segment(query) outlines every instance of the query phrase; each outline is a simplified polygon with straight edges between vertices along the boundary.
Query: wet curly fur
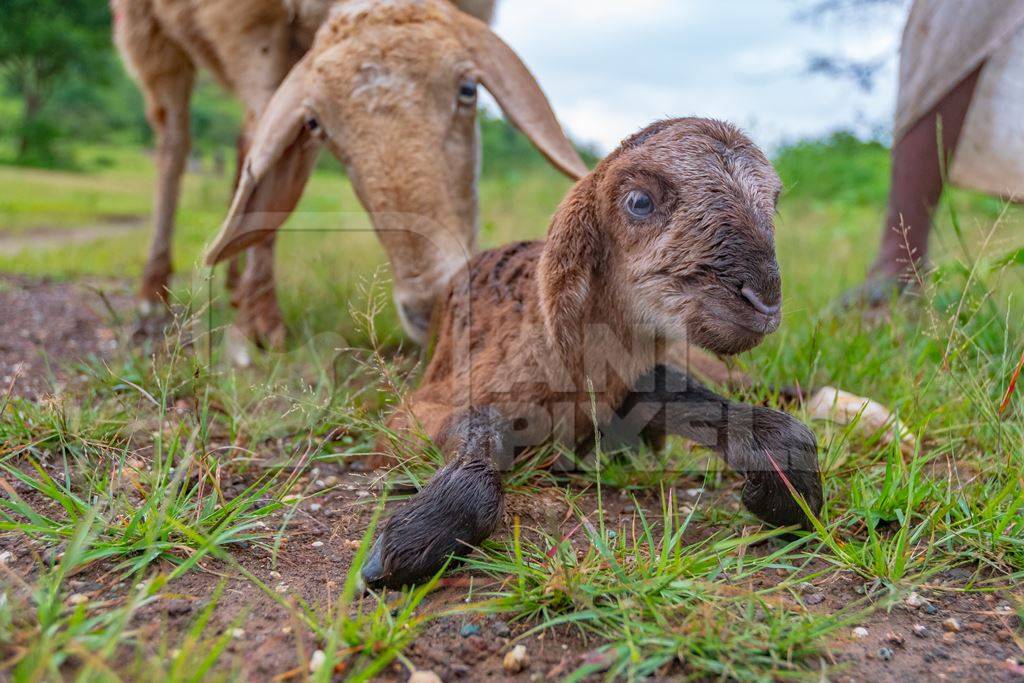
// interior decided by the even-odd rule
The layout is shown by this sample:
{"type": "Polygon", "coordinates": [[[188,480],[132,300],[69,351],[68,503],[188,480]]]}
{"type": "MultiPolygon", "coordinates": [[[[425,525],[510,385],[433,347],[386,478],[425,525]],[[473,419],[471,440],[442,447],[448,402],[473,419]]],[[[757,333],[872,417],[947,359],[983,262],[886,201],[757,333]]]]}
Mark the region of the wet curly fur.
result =
{"type": "Polygon", "coordinates": [[[452,459],[419,494],[397,509],[384,524],[363,574],[368,584],[397,586],[430,577],[453,555],[460,556],[494,530],[501,507],[500,472],[514,453],[553,440],[575,447],[593,438],[595,417],[603,436],[628,444],[652,435],[679,434],[712,449],[747,478],[742,497],[749,510],[771,525],[810,524],[789,490],[790,485],[816,513],[822,502],[815,438],[803,424],[783,412],[732,402],[699,385],[688,373],[666,368],[662,349],[685,340],[725,355],[754,347],[780,324],[781,282],[774,248],[773,219],[780,182],[768,161],[750,140],[729,124],[702,118],[660,121],[628,139],[575,186],[556,211],[545,242],[519,242],[479,255],[453,280],[435,317],[436,346],[419,388],[409,396],[391,418],[390,429],[408,441],[380,445],[398,451],[414,448],[425,434],[452,459]],[[644,192],[654,208],[644,217],[629,212],[629,197],[644,192]]]}

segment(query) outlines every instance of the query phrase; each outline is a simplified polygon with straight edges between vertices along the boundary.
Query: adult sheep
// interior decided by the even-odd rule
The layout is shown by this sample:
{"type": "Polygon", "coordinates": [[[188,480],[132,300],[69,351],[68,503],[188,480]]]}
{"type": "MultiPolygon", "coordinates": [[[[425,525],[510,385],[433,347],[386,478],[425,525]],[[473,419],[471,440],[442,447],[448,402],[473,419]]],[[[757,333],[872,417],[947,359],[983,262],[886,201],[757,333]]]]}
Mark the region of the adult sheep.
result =
{"type": "Polygon", "coordinates": [[[274,290],[273,237],[299,200],[322,143],[344,164],[389,258],[394,274],[394,296],[405,331],[415,340],[423,342],[433,302],[449,278],[474,252],[477,223],[476,184],[479,154],[476,114],[478,82],[489,90],[509,118],[559,170],[576,179],[587,169],[562,131],[542,91],[524,64],[487,26],[495,2],[484,0],[259,0],[112,0],[116,44],[145,95],[147,117],[156,133],[158,176],[155,199],[155,231],[139,295],[146,305],[165,301],[171,269],[171,242],[180,180],[189,147],[189,101],[197,69],[203,66],[245,105],[246,116],[239,154],[246,153],[229,213],[206,257],[211,265],[247,249],[245,269],[231,296],[238,309],[236,324],[246,336],[267,346],[281,346],[286,333],[274,290]]]}

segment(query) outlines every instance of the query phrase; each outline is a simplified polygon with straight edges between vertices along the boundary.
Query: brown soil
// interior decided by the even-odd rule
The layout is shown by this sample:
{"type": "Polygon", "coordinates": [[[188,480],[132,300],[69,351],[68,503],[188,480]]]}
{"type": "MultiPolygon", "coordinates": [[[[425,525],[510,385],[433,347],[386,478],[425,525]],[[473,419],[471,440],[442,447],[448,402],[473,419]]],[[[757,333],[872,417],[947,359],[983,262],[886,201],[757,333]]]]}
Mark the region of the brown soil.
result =
{"type": "MultiPolygon", "coordinates": [[[[1022,655],[1013,635],[1020,625],[1005,609],[1003,597],[958,593],[970,575],[953,573],[935,578],[922,593],[935,608],[933,613],[899,603],[890,610],[881,609],[839,631],[823,664],[831,681],[1021,680],[1022,676],[1005,661],[1022,655]],[[943,620],[958,618],[963,630],[944,637],[943,620]],[[868,628],[867,637],[854,638],[853,626],[868,628]],[[914,624],[925,625],[924,636],[914,635],[914,624]]],[[[234,553],[240,564],[290,603],[299,598],[326,611],[337,597],[374,507],[367,475],[324,464],[305,481],[308,495],[295,509],[266,522],[271,525],[287,525],[277,556],[255,546],[234,553]]],[[[300,680],[316,643],[293,614],[225,564],[210,559],[169,586],[169,594],[140,611],[136,625],[158,642],[166,626],[173,634],[186,631],[222,579],[228,582],[209,629],[242,628],[222,660],[249,680],[267,680],[291,672],[293,680],[300,680]]],[[[15,390],[30,398],[49,391],[47,357],[62,361],[111,352],[114,336],[100,298],[90,286],[4,277],[0,281],[0,375],[14,378],[15,390]]],[[[576,630],[560,629],[523,638],[531,661],[529,668],[516,676],[505,674],[500,661],[512,642],[533,624],[505,622],[501,617],[460,615],[435,620],[405,653],[414,666],[435,671],[444,680],[552,680],[572,671],[599,642],[583,640],[576,630]],[[475,635],[462,630],[468,622],[481,628],[475,635]]],[[[848,574],[830,574],[807,587],[802,598],[808,609],[829,613],[864,600],[863,582],[848,574]]],[[[542,527],[567,533],[576,523],[567,519],[565,505],[553,494],[511,498],[509,508],[522,518],[524,527],[542,527]]],[[[420,610],[438,610],[458,605],[471,593],[478,598],[488,589],[488,578],[454,571],[420,610]]],[[[94,600],[114,600],[130,589],[103,567],[94,567],[70,579],[72,588],[94,600]]],[[[21,538],[0,534],[0,551],[12,551],[7,566],[28,579],[37,572],[44,549],[21,538]]],[[[627,497],[605,494],[606,519],[627,528],[633,517],[627,497]]],[[[397,661],[380,679],[405,681],[409,674],[397,661]]],[[[127,288],[115,286],[113,300],[123,307],[128,303],[127,288]]],[[[74,371],[53,367],[58,384],[73,379],[74,371]]],[[[735,506],[735,491],[724,491],[718,504],[735,506]]],[[[596,507],[595,497],[587,492],[580,501],[584,510],[596,507]]],[[[245,478],[226,482],[226,491],[241,490],[245,478]]],[[[655,495],[639,500],[644,507],[657,507],[655,495]]],[[[764,574],[766,586],[780,580],[780,575],[764,574]]],[[[665,671],[667,679],[682,677],[684,670],[665,671]]],[[[697,482],[681,482],[680,496],[697,482]]]]}
{"type": "Polygon", "coordinates": [[[84,280],[73,282],[50,281],[0,274],[0,392],[32,398],[60,391],[67,383],[76,380],[74,364],[85,359],[107,357],[116,350],[118,341],[110,310],[128,310],[131,289],[123,283],[101,280],[84,280]]]}

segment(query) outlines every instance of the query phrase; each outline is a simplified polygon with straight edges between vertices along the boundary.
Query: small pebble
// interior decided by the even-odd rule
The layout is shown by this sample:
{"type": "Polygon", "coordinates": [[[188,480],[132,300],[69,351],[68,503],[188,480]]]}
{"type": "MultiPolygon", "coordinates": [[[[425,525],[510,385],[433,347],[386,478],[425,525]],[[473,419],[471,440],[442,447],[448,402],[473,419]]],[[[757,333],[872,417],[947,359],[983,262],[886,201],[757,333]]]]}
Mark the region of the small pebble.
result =
{"type": "Polygon", "coordinates": [[[912,631],[915,636],[919,638],[924,638],[928,637],[929,633],[927,628],[923,624],[919,623],[915,623],[912,627],[912,631]]]}
{"type": "Polygon", "coordinates": [[[962,628],[960,621],[954,617],[950,617],[942,622],[942,625],[945,631],[955,633],[960,632],[962,628]]]}
{"type": "Polygon", "coordinates": [[[613,530],[609,530],[608,533],[608,537],[612,539],[613,539],[617,537],[617,532],[613,530]]]}
{"type": "Polygon", "coordinates": [[[616,654],[614,650],[608,649],[606,650],[593,650],[585,654],[582,658],[582,663],[595,672],[602,672],[608,670],[616,662],[616,654]]]}
{"type": "Polygon", "coordinates": [[[926,603],[924,607],[925,614],[932,615],[937,614],[939,610],[936,606],[931,603],[926,603]]]}
{"type": "Polygon", "coordinates": [[[417,670],[412,673],[408,679],[408,683],[442,683],[442,679],[437,674],[432,671],[426,670],[417,670]]]}
{"type": "Polygon", "coordinates": [[[192,604],[186,600],[182,599],[168,601],[165,609],[167,614],[173,617],[186,615],[192,611],[192,604]]]}
{"type": "Polygon", "coordinates": [[[326,659],[326,655],[323,651],[318,649],[313,652],[309,662],[309,670],[311,673],[319,670],[323,665],[326,659]]]}
{"type": "Polygon", "coordinates": [[[955,643],[957,639],[956,633],[952,632],[945,632],[942,637],[943,641],[949,643],[955,643]]]}
{"type": "Polygon", "coordinates": [[[903,646],[905,642],[904,636],[897,632],[891,631],[886,634],[886,641],[894,645],[899,646],[903,646]]]}
{"type": "Polygon", "coordinates": [[[857,627],[853,629],[852,634],[854,638],[861,639],[866,638],[869,634],[868,629],[863,627],[857,627]]]}
{"type": "Polygon", "coordinates": [[[879,659],[883,661],[890,661],[893,657],[894,654],[892,649],[885,647],[879,649],[877,654],[879,659]]]}
{"type": "Polygon", "coordinates": [[[311,543],[311,547],[318,548],[323,546],[325,544],[321,541],[318,540],[311,543]]]}
{"type": "Polygon", "coordinates": [[[475,635],[479,634],[481,630],[479,626],[471,623],[468,623],[463,625],[460,631],[460,635],[465,638],[475,635]]]}
{"type": "Polygon", "coordinates": [[[507,673],[518,673],[528,666],[529,662],[525,645],[519,644],[505,654],[503,661],[503,667],[507,673]]]}
{"type": "Polygon", "coordinates": [[[322,508],[322,504],[318,503],[312,503],[309,507],[309,512],[315,514],[320,512],[322,508]]]}
{"type": "Polygon", "coordinates": [[[245,631],[240,628],[235,628],[230,631],[231,638],[240,639],[245,636],[245,631]]]}
{"type": "Polygon", "coordinates": [[[69,596],[67,600],[69,604],[74,605],[82,604],[88,601],[88,597],[81,593],[74,593],[69,596]]]}
{"type": "Polygon", "coordinates": [[[919,594],[915,592],[911,592],[905,599],[905,604],[909,607],[915,609],[922,607],[925,603],[919,594]]]}
{"type": "Polygon", "coordinates": [[[9,563],[13,558],[13,554],[9,551],[0,552],[0,565],[5,565],[9,563]]]}
{"type": "Polygon", "coordinates": [[[812,593],[804,596],[804,603],[808,605],[816,605],[821,604],[824,600],[824,594],[820,593],[812,593]]]}
{"type": "Polygon", "coordinates": [[[499,620],[493,623],[493,631],[496,636],[505,638],[510,637],[511,633],[509,625],[504,621],[499,620]]]}

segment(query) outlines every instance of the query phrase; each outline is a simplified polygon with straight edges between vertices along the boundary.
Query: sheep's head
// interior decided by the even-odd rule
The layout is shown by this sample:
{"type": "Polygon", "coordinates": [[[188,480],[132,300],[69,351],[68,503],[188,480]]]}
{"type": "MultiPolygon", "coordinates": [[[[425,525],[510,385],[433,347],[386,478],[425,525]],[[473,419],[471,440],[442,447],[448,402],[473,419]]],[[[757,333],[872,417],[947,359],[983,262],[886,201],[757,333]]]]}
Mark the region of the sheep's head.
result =
{"type": "Polygon", "coordinates": [[[238,192],[222,231],[208,253],[208,262],[216,262],[273,233],[294,205],[311,170],[318,141],[323,143],[344,165],[386,251],[394,272],[394,295],[406,332],[419,342],[424,339],[432,305],[452,274],[464,265],[474,250],[477,221],[476,183],[480,150],[476,120],[478,85],[486,86],[508,116],[558,169],[578,179],[587,169],[565,136],[539,86],[516,55],[482,22],[458,10],[447,0],[352,0],[337,3],[316,37],[313,47],[285,80],[261,117],[238,192]]]}
{"type": "Polygon", "coordinates": [[[541,301],[549,331],[564,348],[578,343],[585,303],[599,276],[605,284],[602,296],[612,297],[630,327],[674,340],[686,339],[715,352],[729,355],[750,349],[778,327],[781,316],[781,281],[775,254],[773,218],[781,182],[768,160],[748,138],[730,124],[704,119],[674,119],[653,124],[628,139],[575,188],[554,219],[540,269],[541,301]]]}

